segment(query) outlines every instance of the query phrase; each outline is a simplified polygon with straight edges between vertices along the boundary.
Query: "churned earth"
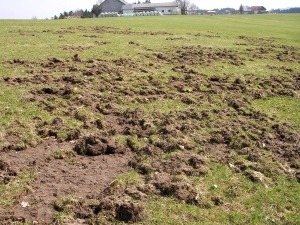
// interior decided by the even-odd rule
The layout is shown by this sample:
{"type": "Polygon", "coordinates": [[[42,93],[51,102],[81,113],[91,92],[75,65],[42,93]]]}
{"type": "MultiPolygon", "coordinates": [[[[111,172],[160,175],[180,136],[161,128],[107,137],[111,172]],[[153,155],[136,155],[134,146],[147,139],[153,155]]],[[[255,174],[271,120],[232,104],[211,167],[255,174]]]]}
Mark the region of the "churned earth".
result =
{"type": "MultiPolygon", "coordinates": [[[[0,169],[1,195],[5,199],[1,202],[0,217],[3,224],[19,223],[50,224],[110,224],[124,222],[148,223],[153,212],[149,202],[166,198],[204,210],[211,210],[229,206],[236,210],[237,203],[247,188],[242,185],[218,192],[213,191],[219,188],[216,184],[209,186],[204,182],[220,164],[233,176],[264,189],[275,186],[279,177],[285,177],[299,185],[300,175],[300,145],[299,124],[289,120],[284,120],[259,108],[259,101],[272,98],[291,99],[299,105],[300,76],[299,69],[293,65],[300,63],[299,47],[279,44],[277,38],[261,38],[237,35],[234,44],[237,48],[206,46],[201,44],[201,38],[217,40],[222,38],[222,34],[214,32],[175,34],[171,32],[153,31],[138,31],[107,26],[86,27],[82,26],[74,26],[57,30],[45,30],[41,32],[57,36],[59,41],[66,36],[86,32],[81,37],[94,40],[85,44],[61,44],[61,50],[70,53],[67,57],[48,57],[37,60],[18,57],[1,62],[5,69],[23,71],[17,76],[1,75],[0,83],[7,88],[26,89],[20,100],[23,104],[32,105],[45,114],[33,115],[30,120],[15,119],[9,122],[1,136],[0,169]],[[86,57],[81,54],[96,46],[109,46],[114,44],[113,40],[103,40],[102,34],[149,37],[163,39],[168,42],[175,42],[173,47],[165,46],[158,50],[149,48],[140,40],[133,39],[127,42],[128,48],[135,48],[140,57],[86,57]],[[255,64],[265,67],[266,73],[254,74],[246,70],[255,64]],[[199,40],[198,44],[189,44],[189,40],[199,40]]],[[[19,29],[16,35],[33,37],[41,34],[19,29]]],[[[298,200],[294,198],[286,209],[294,216],[298,206],[293,203],[298,200]]],[[[271,221],[289,221],[289,217],[272,215],[271,221]]],[[[188,216],[185,220],[193,224],[201,221],[195,216],[188,216]]],[[[241,215],[249,210],[246,204],[239,207],[241,215]]],[[[116,53],[106,51],[107,55],[116,53]]]]}

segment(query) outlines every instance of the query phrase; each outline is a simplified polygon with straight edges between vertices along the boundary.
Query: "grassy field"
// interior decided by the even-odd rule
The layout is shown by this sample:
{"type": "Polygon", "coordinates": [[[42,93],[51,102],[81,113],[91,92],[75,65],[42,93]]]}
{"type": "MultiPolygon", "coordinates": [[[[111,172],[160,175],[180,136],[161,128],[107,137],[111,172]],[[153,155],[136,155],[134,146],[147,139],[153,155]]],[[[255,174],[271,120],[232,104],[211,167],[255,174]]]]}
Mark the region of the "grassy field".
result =
{"type": "MultiPolygon", "coordinates": [[[[55,138],[58,143],[70,143],[73,148],[53,151],[50,158],[54,161],[64,160],[71,166],[82,155],[92,158],[98,155],[130,154],[131,171],[121,174],[112,181],[100,196],[81,196],[77,193],[61,193],[53,203],[54,216],[51,221],[61,224],[83,221],[90,224],[122,224],[127,221],[142,224],[300,224],[300,194],[300,19],[300,15],[227,15],[215,16],[123,17],[115,18],[31,21],[7,20],[0,21],[0,136],[0,204],[4,213],[13,210],[24,194],[35,192],[35,184],[41,175],[38,167],[26,166],[19,173],[14,173],[13,159],[9,153],[16,151],[26,152],[29,148],[37,148],[50,138],[55,138]],[[79,210],[86,212],[83,217],[79,210]],[[109,146],[102,151],[103,145],[109,146]]],[[[31,218],[25,218],[22,223],[32,223],[31,218]]],[[[5,217],[5,221],[14,222],[19,220],[5,217]]]]}

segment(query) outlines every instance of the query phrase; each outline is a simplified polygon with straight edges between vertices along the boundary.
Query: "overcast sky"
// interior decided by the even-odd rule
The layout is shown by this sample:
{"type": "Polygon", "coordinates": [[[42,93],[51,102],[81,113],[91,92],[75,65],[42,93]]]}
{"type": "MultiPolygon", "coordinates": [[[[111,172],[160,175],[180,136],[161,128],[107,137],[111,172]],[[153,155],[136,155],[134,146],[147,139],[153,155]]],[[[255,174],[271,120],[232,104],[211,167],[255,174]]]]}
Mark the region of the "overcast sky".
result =
{"type": "MultiPolygon", "coordinates": [[[[69,11],[79,9],[86,9],[91,10],[93,3],[94,5],[98,0],[0,0],[0,19],[30,19],[34,17],[41,19],[50,18],[64,11],[69,11]]],[[[269,10],[274,8],[300,7],[300,0],[270,0],[266,1],[260,0],[228,0],[230,1],[222,0],[190,0],[197,5],[202,9],[209,9],[230,7],[238,9],[241,4],[250,6],[257,5],[263,5],[269,10]]],[[[172,0],[151,0],[152,3],[159,2],[169,2],[172,0]]],[[[126,0],[130,3],[136,2],[134,0],[126,0]]]]}

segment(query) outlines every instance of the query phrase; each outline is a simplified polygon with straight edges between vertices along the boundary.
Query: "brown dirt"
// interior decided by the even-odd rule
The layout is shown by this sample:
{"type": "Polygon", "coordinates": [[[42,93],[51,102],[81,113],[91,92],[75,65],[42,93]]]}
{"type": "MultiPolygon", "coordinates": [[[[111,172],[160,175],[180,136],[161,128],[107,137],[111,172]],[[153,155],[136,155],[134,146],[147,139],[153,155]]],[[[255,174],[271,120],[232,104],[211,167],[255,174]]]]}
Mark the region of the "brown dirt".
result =
{"type": "Polygon", "coordinates": [[[300,59],[299,48],[291,46],[283,45],[279,45],[275,44],[275,38],[256,38],[241,36],[238,38],[244,42],[240,43],[237,43],[237,45],[243,45],[248,46],[250,47],[246,48],[244,54],[245,54],[251,58],[251,60],[256,59],[269,59],[277,61],[286,62],[299,63],[300,59]],[[254,48],[252,47],[255,46],[254,48]]]}
{"type": "Polygon", "coordinates": [[[74,151],[81,155],[93,156],[102,155],[107,155],[119,153],[120,154],[124,154],[126,151],[123,146],[119,144],[115,141],[111,141],[109,137],[103,137],[89,136],[87,137],[83,137],[82,140],[78,141],[74,148],[74,151]]]}
{"type": "Polygon", "coordinates": [[[182,179],[178,179],[178,177],[175,181],[168,173],[158,173],[152,178],[151,179],[151,183],[159,190],[161,195],[164,196],[173,196],[180,200],[184,201],[187,203],[192,203],[197,204],[198,198],[199,198],[197,190],[190,184],[188,180],[182,179]]]}
{"type": "Polygon", "coordinates": [[[11,165],[7,162],[1,159],[0,160],[0,182],[3,182],[5,184],[9,183],[9,181],[15,177],[16,175],[17,177],[17,172],[13,169],[12,169],[11,165]]]}
{"type": "Polygon", "coordinates": [[[0,209],[0,220],[7,224],[14,221],[22,221],[31,222],[36,221],[40,224],[50,224],[53,218],[55,210],[53,206],[55,201],[58,196],[72,195],[83,198],[97,196],[105,189],[114,178],[130,169],[127,165],[131,157],[129,153],[109,155],[102,155],[91,157],[76,155],[69,159],[55,159],[54,155],[56,151],[73,148],[73,144],[68,142],[59,143],[54,139],[49,139],[35,148],[30,148],[20,152],[11,151],[6,153],[1,153],[0,157],[5,156],[6,162],[1,161],[1,178],[3,174],[5,179],[11,176],[15,176],[20,171],[24,169],[33,169],[38,176],[32,186],[32,190],[27,193],[23,193],[17,200],[16,205],[11,209],[0,209]],[[22,208],[21,201],[28,202],[30,207],[22,208]]]}
{"type": "Polygon", "coordinates": [[[123,197],[118,198],[110,197],[105,197],[101,202],[99,206],[97,206],[95,210],[96,214],[100,213],[101,211],[105,211],[112,215],[114,217],[122,221],[127,222],[135,222],[140,221],[143,217],[144,208],[140,205],[131,201],[130,200],[123,197]]]}
{"type": "Polygon", "coordinates": [[[237,52],[231,50],[223,49],[217,49],[205,47],[198,45],[200,46],[195,46],[177,47],[175,53],[172,53],[170,56],[166,54],[160,53],[155,53],[154,56],[156,56],[157,60],[163,60],[176,65],[180,64],[189,65],[208,65],[213,62],[228,62],[233,65],[239,66],[244,64],[242,59],[238,56],[237,52]]]}

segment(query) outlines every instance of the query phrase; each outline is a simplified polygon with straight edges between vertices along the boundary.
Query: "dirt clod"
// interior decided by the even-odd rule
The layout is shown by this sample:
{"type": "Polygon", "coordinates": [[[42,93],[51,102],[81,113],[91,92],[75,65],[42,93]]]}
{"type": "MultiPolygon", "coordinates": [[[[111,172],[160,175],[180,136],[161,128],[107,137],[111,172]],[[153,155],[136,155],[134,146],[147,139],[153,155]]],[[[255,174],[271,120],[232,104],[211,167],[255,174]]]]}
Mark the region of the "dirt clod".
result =
{"type": "Polygon", "coordinates": [[[77,142],[77,143],[74,148],[74,151],[81,155],[94,156],[98,155],[115,154],[121,154],[125,153],[126,149],[115,141],[107,137],[87,136],[82,138],[77,142]]]}
{"type": "Polygon", "coordinates": [[[197,203],[198,201],[199,196],[197,192],[193,186],[186,180],[183,179],[175,180],[172,179],[169,174],[161,173],[160,174],[156,174],[153,180],[151,181],[155,187],[159,190],[162,196],[173,196],[188,203],[197,203]]]}
{"type": "Polygon", "coordinates": [[[124,202],[122,203],[117,205],[116,210],[116,218],[122,221],[129,222],[131,221],[134,222],[140,221],[143,217],[143,207],[135,203],[131,202],[124,202]]]}
{"type": "Polygon", "coordinates": [[[98,214],[104,211],[106,211],[112,215],[112,216],[121,221],[128,222],[135,222],[139,221],[143,218],[144,214],[144,207],[141,205],[132,201],[122,197],[118,198],[110,197],[105,197],[101,202],[95,209],[95,213],[98,214]]]}
{"type": "Polygon", "coordinates": [[[1,159],[0,160],[0,182],[4,182],[2,183],[6,184],[12,179],[16,176],[17,176],[17,172],[13,169],[11,168],[10,164],[1,159]]]}

